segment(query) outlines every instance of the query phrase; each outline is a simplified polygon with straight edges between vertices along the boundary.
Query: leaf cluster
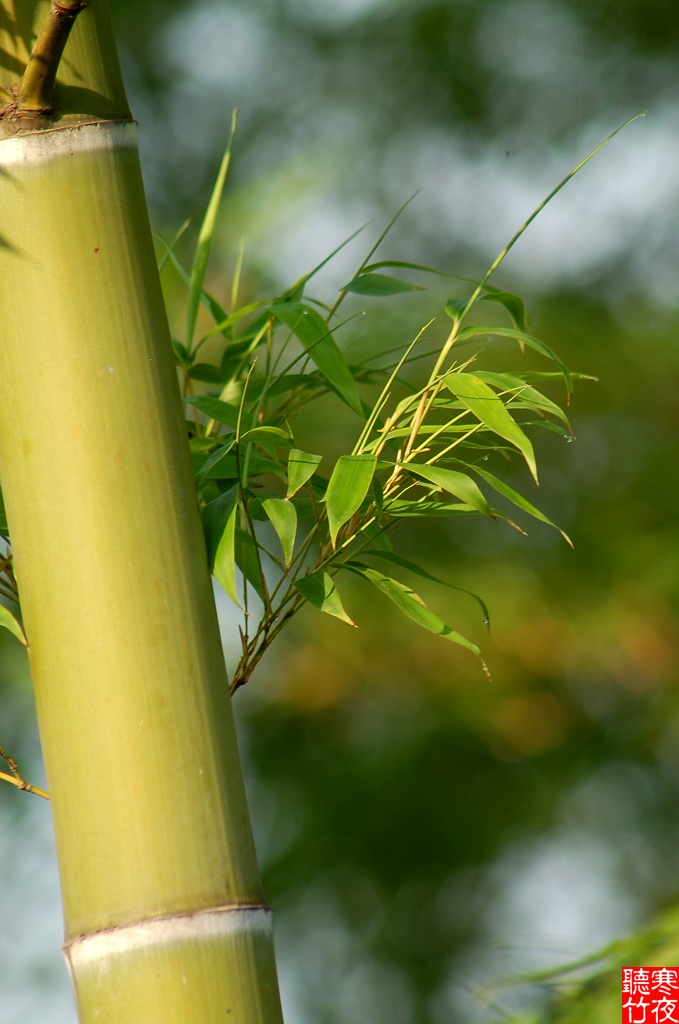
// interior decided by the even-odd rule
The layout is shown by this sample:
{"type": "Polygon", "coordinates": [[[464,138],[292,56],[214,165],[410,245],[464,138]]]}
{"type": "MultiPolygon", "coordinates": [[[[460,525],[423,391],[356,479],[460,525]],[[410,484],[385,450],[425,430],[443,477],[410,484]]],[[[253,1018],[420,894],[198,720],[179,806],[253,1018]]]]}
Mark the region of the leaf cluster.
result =
{"type": "MultiPolygon", "coordinates": [[[[228,311],[206,287],[208,265],[230,161],[235,127],[235,114],[231,134],[188,266],[176,254],[186,223],[170,243],[158,237],[160,273],[173,267],[187,291],[184,338],[171,342],[179,372],[211,572],[243,613],[240,657],[231,682],[232,690],[246,682],[268,646],[305,603],[354,626],[337,587],[338,576],[356,576],[369,583],[424,629],[480,654],[479,647],[443,621],[400,576],[414,576],[460,591],[393,550],[391,527],[410,518],[484,516],[523,531],[506,512],[507,506],[549,525],[555,525],[532,501],[488,468],[487,461],[522,461],[536,484],[538,473],[532,437],[537,428],[572,436],[566,412],[543,390],[555,380],[562,380],[568,403],[574,378],[553,350],[530,332],[522,298],[492,286],[489,281],[515,243],[546,204],[621,129],[617,129],[570,172],[530,216],[467,295],[449,299],[438,313],[448,327],[442,340],[432,340],[435,317],[399,349],[373,361],[349,361],[341,340],[347,296],[398,303],[408,293],[423,291],[422,279],[450,276],[414,262],[374,258],[406,202],[329,305],[310,294],[312,280],[339,249],[280,294],[241,303],[242,246],[231,284],[228,311]],[[336,458],[324,451],[323,412],[312,452],[295,443],[295,423],[301,412],[322,397],[343,405],[356,422],[353,447],[336,458]],[[478,349],[509,338],[524,352],[532,349],[546,362],[544,370],[476,368],[478,349]],[[505,311],[506,325],[478,323],[478,310],[491,303],[505,311]],[[202,353],[214,350],[217,341],[218,357],[207,362],[202,353]],[[200,330],[206,312],[212,326],[200,330]],[[261,610],[253,608],[253,594],[259,598],[261,610]]],[[[1,507],[0,534],[5,552],[0,561],[0,597],[19,603],[7,525],[1,507]]],[[[26,643],[19,621],[8,608],[0,604],[0,624],[26,643]]],[[[487,623],[488,613],[483,600],[472,593],[487,623]]]]}
{"type": "MultiPolygon", "coordinates": [[[[338,588],[338,578],[358,577],[374,587],[421,627],[480,655],[479,647],[443,621],[401,577],[404,573],[460,590],[398,554],[391,543],[391,527],[410,518],[484,516],[523,531],[505,510],[512,507],[546,524],[555,525],[531,500],[489,469],[487,462],[522,462],[535,484],[539,478],[532,437],[537,429],[549,429],[569,438],[573,435],[564,408],[544,392],[556,380],[563,382],[567,404],[574,379],[555,352],[531,333],[521,297],[490,285],[490,278],[542,204],[466,296],[451,298],[433,319],[398,350],[373,361],[350,361],[342,344],[344,303],[348,296],[394,302],[410,292],[425,290],[420,282],[441,271],[405,261],[374,258],[401,209],[330,304],[312,295],[315,275],[339,250],[278,295],[240,304],[242,248],[233,277],[228,311],[206,288],[207,265],[231,151],[230,141],[188,267],[176,256],[180,233],[170,244],[160,240],[162,269],[173,265],[188,291],[186,334],[172,344],[181,379],[211,572],[243,613],[240,658],[232,679],[233,690],[244,684],[272,641],[305,603],[354,626],[338,588]],[[337,458],[325,450],[321,415],[314,445],[299,446],[294,435],[299,414],[322,397],[343,406],[355,423],[353,446],[337,458]],[[513,339],[522,353],[531,349],[544,360],[544,369],[476,369],[478,352],[498,340],[513,339]],[[478,324],[478,312],[490,304],[503,309],[505,325],[478,324]],[[204,346],[219,341],[217,358],[202,362],[204,346]],[[197,328],[201,305],[212,325],[201,333],[197,328]],[[443,340],[434,340],[434,322],[448,324],[443,340]]],[[[473,595],[487,621],[484,601],[473,595]]]]}

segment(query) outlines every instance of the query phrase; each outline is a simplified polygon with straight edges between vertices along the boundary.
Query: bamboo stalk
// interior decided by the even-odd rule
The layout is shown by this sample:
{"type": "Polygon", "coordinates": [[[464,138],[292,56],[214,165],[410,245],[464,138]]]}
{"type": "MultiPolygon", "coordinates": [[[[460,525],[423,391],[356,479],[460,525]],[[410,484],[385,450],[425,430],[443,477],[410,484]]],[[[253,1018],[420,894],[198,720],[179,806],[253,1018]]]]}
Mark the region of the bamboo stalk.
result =
{"type": "MultiPolygon", "coordinates": [[[[63,899],[66,947],[81,1024],[223,1023],[276,1024],[281,1020],[270,928],[254,854],[218,628],[179,395],[148,222],[132,121],[107,119],[113,96],[120,111],[121,88],[113,72],[99,117],[78,111],[82,100],[57,79],[54,93],[65,101],[50,128],[25,133],[13,122],[0,144],[0,470],[12,540],[54,822],[63,899]]],[[[102,0],[95,0],[72,29],[79,46],[67,48],[69,76],[91,65],[91,52],[112,52],[102,0]]]]}

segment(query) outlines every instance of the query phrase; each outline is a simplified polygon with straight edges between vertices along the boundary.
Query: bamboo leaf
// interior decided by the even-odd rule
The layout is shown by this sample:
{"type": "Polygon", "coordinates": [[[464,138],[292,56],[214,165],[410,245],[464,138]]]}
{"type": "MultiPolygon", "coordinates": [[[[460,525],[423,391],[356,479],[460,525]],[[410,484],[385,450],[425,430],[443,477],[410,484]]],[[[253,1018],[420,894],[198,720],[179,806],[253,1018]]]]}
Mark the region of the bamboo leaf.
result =
{"type": "Polygon", "coordinates": [[[455,372],[446,375],[443,379],[445,386],[485,425],[495,433],[517,447],[524,457],[533,477],[537,481],[537,467],[532,444],[508,411],[502,399],[480,378],[471,374],[455,372]]]}
{"type": "Polygon", "coordinates": [[[398,499],[390,502],[385,511],[390,515],[397,517],[418,517],[447,516],[459,514],[477,514],[478,510],[468,504],[448,503],[434,500],[430,497],[425,499],[409,500],[398,499]]]}
{"type": "Polygon", "coordinates": [[[445,304],[444,311],[452,320],[459,320],[460,318],[466,310],[471,300],[470,297],[461,297],[463,298],[451,299],[445,304]]]}
{"type": "MultiPolygon", "coordinates": [[[[202,479],[224,480],[234,480],[239,479],[239,470],[238,461],[234,452],[225,452],[222,458],[203,473],[202,479]]],[[[262,455],[251,454],[248,463],[248,473],[250,478],[266,473],[272,473],[277,476],[281,475],[280,467],[273,460],[262,455]]]]}
{"type": "Polygon", "coordinates": [[[310,604],[322,611],[339,619],[353,626],[357,626],[346,612],[343,606],[334,581],[326,572],[319,570],[294,582],[294,586],[310,604]]]}
{"type": "MultiPolygon", "coordinates": [[[[186,402],[217,422],[236,430],[239,422],[239,409],[235,406],[211,396],[186,397],[186,402]]],[[[241,420],[241,426],[247,430],[252,429],[252,417],[244,413],[241,420]]]]}
{"type": "Polygon", "coordinates": [[[312,477],[317,467],[322,460],[322,456],[317,455],[293,448],[290,452],[288,458],[288,483],[286,497],[290,498],[299,491],[302,486],[312,477]]]}
{"type": "Polygon", "coordinates": [[[276,497],[271,497],[262,500],[261,504],[275,531],[280,541],[286,568],[290,566],[294,552],[294,546],[297,529],[297,513],[295,507],[290,501],[276,497]]]}
{"type": "Polygon", "coordinates": [[[383,268],[409,269],[444,277],[450,277],[450,275],[435,268],[424,265],[406,261],[394,260],[385,260],[376,262],[366,265],[363,269],[363,273],[368,273],[383,268]]]}
{"type": "Polygon", "coordinates": [[[326,322],[313,308],[296,301],[276,302],[271,308],[272,315],[291,330],[302,343],[312,360],[340,397],[360,416],[364,415],[361,403],[351,371],[326,322]]]}
{"type": "MultiPolygon", "coordinates": [[[[186,333],[186,348],[192,349],[199,304],[201,299],[211,245],[213,240],[221,198],[229,166],[237,116],[233,113],[230,136],[200,230],[191,270],[187,306],[186,333]]],[[[216,316],[218,322],[225,318],[221,309],[216,316]]]]}
{"type": "Polygon", "coordinates": [[[345,567],[367,579],[386,596],[406,615],[428,631],[466,648],[480,657],[481,653],[479,647],[445,624],[441,619],[428,609],[420,597],[406,585],[359,563],[345,563],[345,567]]]}
{"type": "Polygon", "coordinates": [[[360,507],[369,490],[377,464],[376,456],[369,454],[343,456],[338,459],[330,479],[325,497],[331,541],[334,549],[339,529],[349,520],[360,507]]]}
{"type": "Polygon", "coordinates": [[[173,352],[177,365],[187,368],[191,366],[192,358],[185,346],[179,341],[172,338],[171,343],[173,352]]]}
{"type": "Polygon", "coordinates": [[[551,348],[533,336],[512,328],[470,326],[462,330],[458,337],[458,342],[481,336],[495,336],[512,338],[534,349],[554,362],[559,368],[566,385],[569,399],[572,393],[572,375],[563,362],[551,348]]]}
{"type": "Polygon", "coordinates": [[[284,446],[292,443],[292,437],[289,432],[281,428],[269,426],[257,426],[245,431],[240,437],[240,443],[256,442],[260,444],[267,444],[275,446],[284,446]]]}
{"type": "Polygon", "coordinates": [[[491,301],[499,303],[505,307],[515,327],[520,331],[525,331],[527,323],[527,314],[523,300],[518,295],[504,291],[492,291],[482,296],[484,301],[491,301]]]}
{"type": "Polygon", "coordinates": [[[223,383],[223,375],[220,369],[212,364],[202,363],[192,364],[188,372],[191,379],[206,383],[219,384],[223,383]]]}
{"type": "Polygon", "coordinates": [[[8,525],[4,503],[4,498],[0,489],[0,535],[7,537],[8,535],[8,525]]]}
{"type": "Polygon", "coordinates": [[[238,604],[235,582],[235,533],[238,504],[238,486],[234,486],[226,492],[207,504],[203,510],[203,521],[206,538],[210,571],[234,602],[238,604]]]}
{"type": "MultiPolygon", "coordinates": [[[[204,477],[209,475],[212,476],[220,477],[220,473],[216,471],[217,467],[225,468],[225,461],[235,444],[235,436],[228,443],[221,446],[207,458],[207,460],[201,465],[196,474],[198,478],[204,477]]],[[[235,458],[233,461],[235,467],[235,458]]],[[[237,476],[237,472],[233,475],[237,476]]]]}
{"type": "Polygon", "coordinates": [[[572,548],[572,542],[566,533],[562,530],[548,517],[533,505],[524,497],[504,482],[486,470],[475,465],[474,471],[499,493],[525,512],[535,518],[551,526],[557,530],[572,548]]]}
{"type": "Polygon", "coordinates": [[[457,471],[431,465],[422,465],[410,463],[405,467],[409,472],[432,483],[437,487],[447,491],[460,499],[466,504],[485,515],[495,518],[497,514],[491,507],[474,481],[467,475],[457,471]]]}
{"type": "Polygon", "coordinates": [[[28,647],[28,643],[22,627],[18,620],[10,610],[5,605],[0,605],[0,626],[6,629],[14,635],[24,646],[28,647]]]}
{"type": "Polygon", "coordinates": [[[406,282],[387,275],[376,273],[362,273],[344,286],[344,290],[357,294],[375,297],[390,296],[401,293],[426,290],[420,286],[406,282]]]}
{"type": "Polygon", "coordinates": [[[467,589],[457,586],[430,573],[419,565],[390,550],[371,549],[364,552],[364,554],[378,556],[400,566],[421,577],[437,584],[472,597],[478,604],[482,612],[485,626],[490,626],[490,620],[488,608],[482,598],[467,589]]]}
{"type": "Polygon", "coordinates": [[[266,607],[269,599],[266,590],[265,582],[262,576],[261,566],[256,542],[247,530],[237,527],[235,535],[235,561],[244,578],[252,587],[266,607]]]}
{"type": "Polygon", "coordinates": [[[544,414],[552,415],[561,421],[570,433],[572,433],[570,423],[566,415],[559,405],[533,387],[522,377],[507,373],[497,373],[479,370],[476,375],[481,379],[513,393],[512,406],[521,407],[523,403],[527,408],[533,408],[544,414]]]}

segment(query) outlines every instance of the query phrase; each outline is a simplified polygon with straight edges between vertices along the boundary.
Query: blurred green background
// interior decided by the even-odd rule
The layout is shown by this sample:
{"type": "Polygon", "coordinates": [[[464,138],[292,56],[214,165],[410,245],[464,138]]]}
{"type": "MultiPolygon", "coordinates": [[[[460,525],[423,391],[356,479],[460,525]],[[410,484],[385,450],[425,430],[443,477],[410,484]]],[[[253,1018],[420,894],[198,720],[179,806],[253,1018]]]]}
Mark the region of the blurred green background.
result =
{"type": "MultiPolygon", "coordinates": [[[[553,983],[502,986],[501,980],[568,962],[646,924],[679,899],[679,520],[679,185],[679,11],[672,0],[217,0],[111,0],[131,103],[140,123],[142,155],[154,226],[168,237],[205,203],[227,136],[232,108],[239,107],[239,132],[209,287],[224,298],[242,236],[245,240],[244,292],[256,297],[284,288],[367,221],[368,227],[318,278],[326,298],[345,282],[397,207],[419,190],[381,251],[384,258],[404,258],[477,279],[547,191],[599,141],[630,116],[647,110],[570,184],[525,235],[494,283],[520,292],[528,302],[533,332],[556,349],[570,367],[599,379],[578,384],[570,412],[577,443],[540,437],[541,488],[535,501],[574,539],[573,551],[549,528],[531,524],[528,538],[486,520],[400,528],[401,552],[486,598],[493,623],[488,637],[471,601],[421,587],[441,617],[482,645],[493,679],[487,680],[473,657],[423,633],[358,587],[345,597],[358,631],[308,609],[274,647],[235,704],[265,885],[275,916],[287,1024],[490,1024],[528,1013],[561,1020],[552,1006],[553,983]]],[[[59,961],[60,922],[47,807],[7,787],[0,794],[0,1022],[74,1022],[66,974],[59,961]]],[[[40,769],[30,692],[18,643],[0,637],[0,742],[39,783],[40,769]]],[[[392,344],[403,343],[457,291],[450,283],[371,311],[369,328],[392,344]]],[[[342,443],[342,421],[331,406],[319,416],[325,444],[342,443]]],[[[590,1019],[617,1022],[620,1003],[607,1002],[590,1019]]],[[[220,599],[228,659],[233,629],[226,599],[220,599]]],[[[177,317],[182,298],[168,285],[168,308],[177,317]]],[[[584,994],[571,1020],[590,1020],[584,994]]]]}

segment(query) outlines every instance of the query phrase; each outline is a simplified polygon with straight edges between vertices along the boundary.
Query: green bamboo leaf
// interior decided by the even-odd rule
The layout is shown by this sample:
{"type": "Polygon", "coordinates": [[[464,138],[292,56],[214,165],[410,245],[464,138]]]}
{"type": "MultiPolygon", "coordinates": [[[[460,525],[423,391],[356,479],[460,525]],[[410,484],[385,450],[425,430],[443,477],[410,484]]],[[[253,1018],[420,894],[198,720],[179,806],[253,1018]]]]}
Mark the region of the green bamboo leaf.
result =
{"type": "Polygon", "coordinates": [[[549,518],[518,492],[486,470],[475,465],[474,471],[499,493],[525,512],[535,518],[551,526],[557,530],[572,548],[572,542],[566,533],[562,530],[549,518]]]}
{"type": "Polygon", "coordinates": [[[362,552],[366,555],[378,556],[395,564],[429,581],[472,597],[478,604],[482,612],[485,626],[490,627],[489,611],[483,599],[476,594],[464,588],[457,586],[430,573],[419,565],[390,550],[371,549],[362,552]]]}
{"type": "Polygon", "coordinates": [[[429,266],[406,261],[394,260],[376,261],[363,267],[363,273],[368,273],[383,268],[404,269],[408,269],[422,272],[444,277],[450,277],[451,275],[429,266]]]}
{"type": "Polygon", "coordinates": [[[406,615],[425,629],[432,633],[464,647],[480,657],[481,653],[479,648],[459,633],[452,629],[428,609],[420,597],[406,585],[359,563],[345,563],[345,567],[367,579],[386,596],[406,615]]]}
{"type": "Polygon", "coordinates": [[[447,516],[459,514],[477,514],[478,510],[470,505],[462,503],[448,503],[434,500],[430,497],[416,500],[409,500],[397,499],[390,502],[385,510],[389,515],[397,517],[418,517],[447,516]]]}
{"type": "Polygon", "coordinates": [[[445,304],[444,311],[452,320],[459,320],[460,318],[467,308],[471,300],[469,296],[456,299],[451,299],[445,304]]]}
{"type": "Polygon", "coordinates": [[[291,330],[301,342],[315,364],[340,397],[360,416],[364,415],[362,406],[351,371],[340,349],[332,337],[332,333],[327,323],[313,308],[296,301],[276,302],[271,308],[272,315],[291,330]]]}
{"type": "Polygon", "coordinates": [[[219,384],[223,383],[223,375],[220,368],[211,364],[203,363],[196,363],[191,366],[188,372],[191,379],[206,383],[219,384]]]}
{"type": "Polygon", "coordinates": [[[459,332],[458,341],[468,340],[475,337],[490,336],[508,337],[518,341],[537,351],[551,360],[557,365],[566,384],[568,397],[572,395],[572,375],[563,362],[551,348],[533,336],[512,328],[470,326],[459,332]]]}
{"type": "MultiPolygon", "coordinates": [[[[228,480],[239,480],[239,468],[238,461],[234,453],[225,452],[222,458],[214,464],[202,474],[201,479],[228,480]]],[[[269,473],[280,476],[281,472],[279,465],[271,459],[259,454],[251,454],[248,463],[248,476],[252,478],[262,474],[269,473]]]]}
{"type": "MultiPolygon", "coordinates": [[[[239,422],[239,408],[212,396],[189,396],[185,401],[215,421],[236,430],[239,422]]],[[[241,428],[245,430],[252,429],[253,425],[252,417],[244,412],[241,419],[241,428]]]]}
{"type": "MultiPolygon", "coordinates": [[[[235,436],[226,444],[221,446],[207,458],[205,462],[201,465],[196,474],[198,478],[209,476],[220,478],[221,474],[217,470],[218,467],[223,470],[226,468],[225,461],[235,444],[235,436]]],[[[233,461],[235,467],[235,459],[233,461]]]]}
{"type": "Polygon", "coordinates": [[[275,531],[280,541],[286,568],[290,566],[294,552],[294,546],[297,529],[297,513],[295,507],[290,501],[276,497],[270,497],[262,500],[261,504],[275,531]]]}
{"type": "Polygon", "coordinates": [[[447,491],[460,499],[466,504],[485,515],[495,518],[497,514],[491,507],[474,481],[467,475],[457,471],[431,465],[422,465],[409,463],[404,467],[409,472],[432,483],[437,487],[447,491]]]}
{"type": "Polygon", "coordinates": [[[499,303],[505,307],[515,327],[520,331],[525,331],[527,323],[527,314],[523,300],[517,295],[509,292],[501,291],[492,291],[482,296],[484,301],[491,301],[499,303]]]}
{"type": "Polygon", "coordinates": [[[257,426],[245,431],[240,437],[240,442],[245,443],[256,442],[260,444],[266,444],[276,446],[286,446],[291,444],[293,439],[291,435],[288,431],[281,428],[269,426],[257,426]]]}
{"type": "Polygon", "coordinates": [[[507,373],[497,373],[479,370],[476,375],[483,380],[513,393],[512,407],[521,407],[532,408],[544,414],[552,415],[563,423],[567,430],[572,433],[570,423],[566,415],[559,405],[534,388],[522,377],[507,373]]]}
{"type": "Polygon", "coordinates": [[[251,383],[250,392],[253,398],[259,397],[263,389],[266,389],[266,396],[271,397],[284,394],[296,389],[301,392],[308,392],[315,391],[322,387],[325,388],[325,383],[322,377],[317,371],[312,373],[302,374],[285,374],[271,381],[264,379],[251,383]]]}
{"type": "Polygon", "coordinates": [[[206,538],[210,571],[234,602],[238,604],[235,582],[235,533],[238,505],[238,486],[234,486],[217,498],[207,504],[203,510],[203,522],[206,538]]]}
{"type": "Polygon", "coordinates": [[[28,643],[22,627],[18,620],[10,610],[5,605],[0,605],[0,626],[6,629],[14,635],[24,646],[28,647],[28,643]]]}
{"type": "Polygon", "coordinates": [[[370,454],[341,456],[338,460],[329,481],[325,498],[327,509],[331,543],[335,547],[338,531],[354,514],[359,509],[369,490],[377,464],[376,456],[370,454]]]}
{"type": "Polygon", "coordinates": [[[376,297],[390,296],[401,293],[426,290],[420,286],[399,280],[387,275],[376,273],[362,273],[344,286],[343,290],[357,294],[376,297]]]}
{"type": "Polygon", "coordinates": [[[517,447],[524,457],[533,477],[537,481],[537,467],[533,447],[530,441],[510,414],[501,398],[483,381],[473,374],[454,372],[443,377],[443,383],[480,421],[496,434],[517,447]]]}
{"type": "MultiPolygon", "coordinates": [[[[199,304],[201,300],[210,250],[214,235],[221,198],[229,166],[236,124],[235,112],[232,119],[230,136],[200,230],[191,270],[187,308],[185,347],[192,349],[199,304]]],[[[215,317],[219,322],[225,318],[224,311],[220,309],[215,317]]]]}
{"type": "Polygon", "coordinates": [[[353,626],[357,626],[346,612],[343,606],[334,581],[326,572],[319,570],[294,582],[294,586],[310,604],[322,611],[339,619],[353,626]]]}
{"type": "Polygon", "coordinates": [[[266,607],[269,599],[262,574],[260,560],[258,556],[258,547],[252,536],[244,529],[237,526],[235,536],[235,561],[244,578],[252,587],[266,607]]]}
{"type": "Polygon", "coordinates": [[[179,341],[172,338],[171,343],[175,361],[178,365],[187,368],[191,366],[192,358],[185,346],[179,341]]]}
{"type": "Polygon", "coordinates": [[[7,537],[8,535],[8,526],[5,508],[4,504],[4,500],[1,490],[0,493],[0,535],[7,537]]]}
{"type": "Polygon", "coordinates": [[[288,458],[288,481],[286,497],[290,498],[301,489],[313,475],[317,467],[322,460],[322,456],[317,455],[293,448],[290,452],[288,458]]]}

